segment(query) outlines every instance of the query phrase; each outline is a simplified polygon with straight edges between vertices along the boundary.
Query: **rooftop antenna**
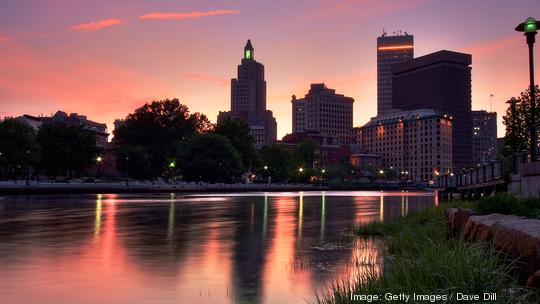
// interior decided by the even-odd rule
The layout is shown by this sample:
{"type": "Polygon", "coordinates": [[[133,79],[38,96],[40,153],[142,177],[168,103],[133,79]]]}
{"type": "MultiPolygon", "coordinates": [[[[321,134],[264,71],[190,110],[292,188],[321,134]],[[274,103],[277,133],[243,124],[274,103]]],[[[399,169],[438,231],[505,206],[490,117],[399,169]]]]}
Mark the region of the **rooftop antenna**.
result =
{"type": "Polygon", "coordinates": [[[495,95],[491,93],[490,94],[490,112],[494,112],[492,110],[492,98],[496,96],[495,95]]]}

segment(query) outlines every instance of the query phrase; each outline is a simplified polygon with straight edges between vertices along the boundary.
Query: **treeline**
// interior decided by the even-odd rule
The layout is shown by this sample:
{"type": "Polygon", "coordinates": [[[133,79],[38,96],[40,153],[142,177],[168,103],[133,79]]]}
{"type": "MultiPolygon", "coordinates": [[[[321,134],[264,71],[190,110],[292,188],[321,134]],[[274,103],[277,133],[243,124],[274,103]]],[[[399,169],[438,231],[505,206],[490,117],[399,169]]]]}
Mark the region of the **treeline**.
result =
{"type": "MultiPolygon", "coordinates": [[[[142,180],[152,180],[158,178],[173,180],[216,182],[237,182],[245,178],[277,182],[292,181],[301,182],[348,178],[355,174],[355,170],[346,159],[334,166],[325,166],[317,143],[309,139],[300,143],[293,149],[288,149],[281,145],[271,145],[257,149],[253,138],[250,134],[250,127],[245,121],[235,118],[228,118],[216,124],[211,123],[204,114],[190,113],[188,107],[180,103],[178,99],[167,99],[146,104],[127,116],[120,126],[115,129],[113,143],[116,162],[116,167],[122,176],[142,180]]],[[[96,164],[96,160],[101,160],[105,152],[96,146],[96,141],[93,133],[82,126],[59,123],[44,123],[37,132],[31,127],[15,119],[7,118],[0,122],[0,176],[6,178],[16,178],[43,175],[52,178],[63,177],[67,178],[91,175],[96,164]]]]}
{"type": "Polygon", "coordinates": [[[101,151],[96,145],[94,133],[77,125],[69,125],[59,122],[43,124],[37,132],[31,127],[23,122],[10,118],[0,121],[0,177],[9,178],[29,178],[33,176],[44,175],[50,177],[62,176],[68,178],[81,176],[92,164],[96,157],[101,151]]]}

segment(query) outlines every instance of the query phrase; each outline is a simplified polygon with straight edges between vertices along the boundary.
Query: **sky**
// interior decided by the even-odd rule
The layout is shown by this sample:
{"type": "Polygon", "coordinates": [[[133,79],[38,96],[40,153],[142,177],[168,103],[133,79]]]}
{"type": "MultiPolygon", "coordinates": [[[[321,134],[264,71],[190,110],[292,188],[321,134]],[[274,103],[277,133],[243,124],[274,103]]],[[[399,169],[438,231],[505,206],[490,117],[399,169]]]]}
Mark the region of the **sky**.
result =
{"type": "MultiPolygon", "coordinates": [[[[305,96],[311,83],[323,82],[338,93],[354,98],[354,126],[361,126],[376,114],[376,38],[385,29],[390,35],[399,29],[415,36],[415,58],[442,49],[472,53],[472,108],[498,111],[498,136],[505,135],[501,117],[506,108],[505,101],[528,88],[528,54],[524,36],[514,31],[515,26],[530,15],[540,19],[540,1],[536,0],[400,0],[247,0],[213,1],[191,0],[180,1],[164,0],[0,0],[0,117],[22,115],[49,115],[59,110],[87,115],[89,119],[106,123],[112,132],[114,119],[122,118],[146,102],[168,98],[178,98],[193,112],[203,112],[214,122],[219,111],[230,110],[230,79],[235,77],[246,40],[250,38],[255,49],[255,59],[264,64],[267,84],[267,107],[273,111],[278,123],[278,139],[291,131],[291,95],[305,96]]],[[[539,42],[535,49],[535,58],[540,61],[539,42]]]]}

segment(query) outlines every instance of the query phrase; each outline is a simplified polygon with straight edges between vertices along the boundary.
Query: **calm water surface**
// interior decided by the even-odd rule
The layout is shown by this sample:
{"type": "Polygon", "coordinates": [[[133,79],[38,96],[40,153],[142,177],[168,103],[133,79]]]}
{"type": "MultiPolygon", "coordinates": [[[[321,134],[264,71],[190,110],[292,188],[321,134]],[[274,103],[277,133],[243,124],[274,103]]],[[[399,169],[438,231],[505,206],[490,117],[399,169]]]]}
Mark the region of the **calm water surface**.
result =
{"type": "Polygon", "coordinates": [[[355,225],[402,215],[417,209],[438,204],[432,193],[376,192],[326,192],[255,193],[182,195],[178,194],[118,194],[86,195],[0,196],[0,303],[303,303],[313,301],[315,293],[323,293],[332,281],[347,278],[368,260],[381,259],[383,246],[374,241],[357,240],[352,244],[343,242],[344,233],[355,225]]]}

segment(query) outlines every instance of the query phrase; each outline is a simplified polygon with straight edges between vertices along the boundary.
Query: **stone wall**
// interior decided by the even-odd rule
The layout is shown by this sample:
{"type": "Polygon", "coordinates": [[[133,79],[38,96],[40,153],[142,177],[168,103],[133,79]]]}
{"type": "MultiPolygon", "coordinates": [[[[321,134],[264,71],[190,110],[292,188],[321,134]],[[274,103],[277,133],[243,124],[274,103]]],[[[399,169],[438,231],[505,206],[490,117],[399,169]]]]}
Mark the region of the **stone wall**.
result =
{"type": "Polygon", "coordinates": [[[540,197],[540,160],[539,162],[527,163],[520,165],[519,169],[519,173],[510,175],[510,178],[508,186],[508,191],[513,194],[523,197],[540,197]]]}
{"type": "Polygon", "coordinates": [[[463,236],[465,239],[478,242],[490,243],[492,242],[496,249],[503,251],[512,259],[517,259],[517,265],[521,275],[527,280],[527,286],[540,288],[540,220],[524,218],[512,215],[493,214],[478,216],[471,209],[451,208],[446,210],[446,215],[450,229],[455,236],[463,236]]]}

